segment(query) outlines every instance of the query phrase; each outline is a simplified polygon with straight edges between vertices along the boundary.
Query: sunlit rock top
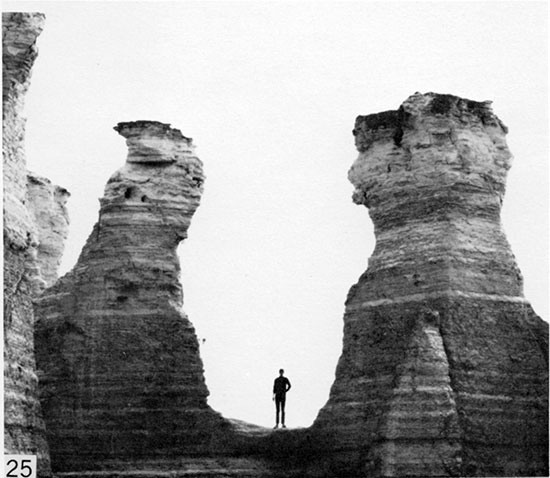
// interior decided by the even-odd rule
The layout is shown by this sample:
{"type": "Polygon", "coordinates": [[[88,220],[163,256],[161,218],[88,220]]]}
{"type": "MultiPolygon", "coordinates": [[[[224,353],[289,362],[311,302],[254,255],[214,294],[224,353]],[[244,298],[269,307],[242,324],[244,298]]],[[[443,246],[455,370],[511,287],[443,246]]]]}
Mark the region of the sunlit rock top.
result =
{"type": "Polygon", "coordinates": [[[353,131],[359,155],[349,172],[349,178],[355,187],[353,199],[359,204],[375,207],[395,195],[397,189],[404,199],[408,192],[421,188],[442,189],[467,184],[478,191],[493,192],[495,200],[501,201],[505,188],[506,174],[511,162],[511,155],[504,140],[508,130],[492,111],[490,101],[478,102],[460,98],[455,96],[430,93],[425,94],[415,93],[406,100],[398,110],[358,117],[353,131]]]}
{"type": "Polygon", "coordinates": [[[155,121],[140,121],[119,123],[114,128],[118,133],[127,139],[128,153],[127,161],[136,163],[145,162],[155,162],[160,163],[173,162],[180,158],[183,154],[188,153],[193,151],[192,139],[183,136],[180,130],[172,128],[167,124],[155,121]]]}

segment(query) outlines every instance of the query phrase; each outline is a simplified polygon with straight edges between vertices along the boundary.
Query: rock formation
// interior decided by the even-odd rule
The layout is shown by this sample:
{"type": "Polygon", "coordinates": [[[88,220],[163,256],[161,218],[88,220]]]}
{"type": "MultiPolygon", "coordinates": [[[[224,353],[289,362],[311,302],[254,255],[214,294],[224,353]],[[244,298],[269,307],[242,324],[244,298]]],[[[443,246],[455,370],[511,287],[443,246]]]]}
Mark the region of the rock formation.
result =
{"type": "Polygon", "coordinates": [[[20,114],[44,17],[38,14],[3,14],[4,277],[5,452],[38,454],[40,477],[51,476],[47,438],[58,477],[80,476],[141,476],[342,477],[371,476],[546,476],[548,472],[548,329],[523,296],[521,275],[500,224],[500,213],[511,156],[505,142],[506,129],[488,104],[433,93],[412,95],[398,110],[358,118],[354,132],[359,156],[349,172],[356,203],[367,206],[375,226],[376,246],[367,270],[351,290],[345,305],[343,348],[329,400],[310,429],[274,432],[222,417],[208,406],[202,363],[193,326],[181,309],[183,300],[176,247],[184,238],[201,197],[204,175],[190,139],[168,125],[151,121],[120,123],[114,129],[127,140],[127,163],[110,178],[100,201],[99,218],[73,270],[55,282],[68,222],[65,206],[67,191],[34,174],[27,174],[23,148],[24,122],[20,114]],[[33,328],[42,407],[47,427],[45,432],[37,394],[33,328]]]}
{"type": "Polygon", "coordinates": [[[36,333],[38,367],[41,372],[41,396],[54,470],[98,469],[112,464],[142,460],[160,461],[172,458],[199,454],[209,450],[213,430],[224,429],[225,421],[207,405],[208,392],[203,378],[203,367],[193,326],[181,309],[183,298],[179,281],[180,267],[175,248],[187,235],[187,229],[200,200],[204,178],[201,161],[194,155],[192,141],[168,125],[150,120],[117,124],[115,130],[125,138],[128,146],[127,163],[110,177],[100,202],[99,218],[74,268],[43,294],[36,304],[38,319],[36,333]]]}
{"type": "Polygon", "coordinates": [[[348,175],[355,188],[354,202],[367,206],[375,228],[376,246],[366,271],[350,291],[345,305],[343,350],[327,405],[321,410],[312,428],[328,440],[324,461],[326,468],[356,476],[547,476],[548,424],[547,324],[537,317],[523,295],[522,278],[501,226],[500,213],[511,156],[505,142],[506,128],[490,109],[490,102],[475,102],[448,95],[418,93],[408,98],[398,110],[357,117],[354,133],[359,154],[348,175]]]}
{"type": "Polygon", "coordinates": [[[44,15],[36,13],[2,13],[3,44],[3,133],[4,227],[4,442],[6,454],[37,454],[39,476],[50,476],[49,456],[37,393],[37,378],[35,364],[33,334],[34,317],[31,298],[42,290],[44,282],[40,275],[40,266],[37,260],[37,248],[40,238],[31,212],[26,204],[27,176],[24,146],[25,120],[21,115],[24,103],[24,98],[29,86],[32,66],[37,55],[36,40],[43,28],[44,15]]]}
{"type": "Polygon", "coordinates": [[[67,210],[65,205],[70,194],[65,188],[55,185],[48,179],[29,172],[27,178],[26,204],[34,221],[39,238],[37,254],[40,276],[44,283],[44,287],[50,287],[58,279],[58,271],[63,253],[65,244],[68,234],[69,219],[67,210]]]}

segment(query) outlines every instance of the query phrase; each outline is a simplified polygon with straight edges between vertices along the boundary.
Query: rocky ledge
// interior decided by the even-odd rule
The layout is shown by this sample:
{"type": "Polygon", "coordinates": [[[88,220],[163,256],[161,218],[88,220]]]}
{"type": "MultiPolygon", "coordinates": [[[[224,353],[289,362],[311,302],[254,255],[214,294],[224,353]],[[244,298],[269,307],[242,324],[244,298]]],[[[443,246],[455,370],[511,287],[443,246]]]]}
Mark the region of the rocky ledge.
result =
{"type": "Polygon", "coordinates": [[[343,349],[328,402],[320,412],[311,430],[326,437],[327,452],[316,466],[336,467],[346,476],[548,476],[548,326],[534,312],[522,293],[522,277],[501,226],[500,213],[511,156],[505,141],[506,128],[491,110],[489,102],[480,103],[448,95],[416,93],[397,110],[357,118],[354,133],[359,154],[348,175],[355,188],[354,202],[367,206],[375,227],[376,245],[367,270],[349,292],[344,319],[343,349]]]}
{"type": "Polygon", "coordinates": [[[37,320],[35,336],[37,364],[40,380],[40,397],[45,419],[54,472],[60,477],[82,476],[95,477],[118,476],[210,476],[277,477],[302,476],[305,450],[310,450],[313,437],[305,430],[275,431],[222,417],[209,407],[198,343],[192,324],[182,310],[182,289],[179,281],[180,269],[176,248],[185,237],[192,217],[200,202],[204,179],[201,161],[195,156],[193,142],[168,125],[151,121],[118,123],[114,129],[126,138],[129,153],[125,165],[110,177],[100,202],[99,218],[74,268],[34,301],[37,320]]]}

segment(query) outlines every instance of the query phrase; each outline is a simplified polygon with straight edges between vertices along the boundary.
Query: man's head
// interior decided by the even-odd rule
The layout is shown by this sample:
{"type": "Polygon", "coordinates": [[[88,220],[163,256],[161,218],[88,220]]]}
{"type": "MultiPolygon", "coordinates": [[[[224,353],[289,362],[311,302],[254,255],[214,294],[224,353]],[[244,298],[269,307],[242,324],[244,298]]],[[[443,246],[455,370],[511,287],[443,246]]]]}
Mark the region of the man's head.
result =
{"type": "Polygon", "coordinates": [[[280,376],[283,376],[284,372],[284,369],[280,369],[279,372],[280,376]]]}

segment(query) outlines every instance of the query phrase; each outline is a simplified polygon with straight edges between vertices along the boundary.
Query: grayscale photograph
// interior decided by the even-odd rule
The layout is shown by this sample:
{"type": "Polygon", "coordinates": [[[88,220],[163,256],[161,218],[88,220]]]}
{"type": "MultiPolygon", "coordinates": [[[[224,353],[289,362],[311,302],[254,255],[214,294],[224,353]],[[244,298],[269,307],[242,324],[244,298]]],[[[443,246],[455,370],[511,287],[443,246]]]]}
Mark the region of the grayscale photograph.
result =
{"type": "Polygon", "coordinates": [[[3,0],[3,342],[4,478],[321,478],[548,477],[549,161],[549,9],[547,1],[193,0],[153,1],[3,0]]]}

